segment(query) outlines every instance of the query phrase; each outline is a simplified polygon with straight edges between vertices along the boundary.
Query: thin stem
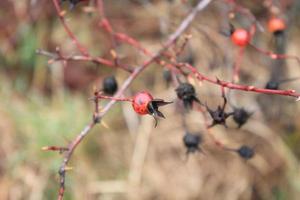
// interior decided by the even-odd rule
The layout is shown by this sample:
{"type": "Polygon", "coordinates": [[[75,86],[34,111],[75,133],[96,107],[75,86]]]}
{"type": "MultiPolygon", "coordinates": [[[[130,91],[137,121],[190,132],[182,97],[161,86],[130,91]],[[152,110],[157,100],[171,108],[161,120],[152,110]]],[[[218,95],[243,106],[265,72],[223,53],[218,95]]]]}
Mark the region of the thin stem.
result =
{"type": "Polygon", "coordinates": [[[80,43],[76,37],[70,29],[67,24],[64,18],[64,16],[59,3],[58,0],[52,0],[56,10],[58,16],[65,30],[69,36],[72,40],[73,42],[77,47],[80,52],[85,56],[89,56],[89,54],[86,48],[82,45],[80,43]]]}
{"type": "Polygon", "coordinates": [[[276,90],[259,88],[252,86],[235,84],[230,82],[224,81],[218,79],[214,79],[207,77],[199,72],[198,73],[197,69],[190,65],[186,63],[178,63],[177,66],[186,68],[190,70],[195,76],[198,80],[202,81],[206,81],[213,84],[220,85],[220,86],[236,90],[238,90],[250,92],[254,92],[258,93],[269,94],[285,96],[290,96],[298,98],[300,97],[300,93],[296,93],[296,91],[294,90],[276,90]]]}
{"type": "MultiPolygon", "coordinates": [[[[117,67],[114,62],[111,61],[100,57],[83,56],[79,55],[72,55],[64,56],[61,54],[54,53],[40,49],[38,49],[37,48],[36,53],[50,58],[49,63],[49,64],[55,61],[63,60],[64,61],[81,61],[92,62],[96,64],[101,64],[106,66],[115,68],[117,67]]],[[[124,65],[120,65],[119,67],[124,70],[130,73],[133,71],[129,66],[124,65]]]]}
{"type": "Polygon", "coordinates": [[[245,48],[244,47],[240,47],[238,51],[238,55],[237,56],[234,64],[233,73],[232,82],[234,83],[239,82],[240,68],[242,61],[244,53],[245,48]]]}
{"type": "Polygon", "coordinates": [[[268,56],[272,59],[278,60],[283,59],[293,59],[297,61],[300,66],[300,58],[296,56],[292,55],[282,54],[277,54],[273,52],[261,49],[252,44],[248,44],[252,47],[259,52],[268,56]]]}
{"type": "Polygon", "coordinates": [[[131,102],[134,100],[131,98],[119,98],[110,96],[98,95],[95,97],[98,99],[106,99],[118,101],[126,101],[131,102]]]}

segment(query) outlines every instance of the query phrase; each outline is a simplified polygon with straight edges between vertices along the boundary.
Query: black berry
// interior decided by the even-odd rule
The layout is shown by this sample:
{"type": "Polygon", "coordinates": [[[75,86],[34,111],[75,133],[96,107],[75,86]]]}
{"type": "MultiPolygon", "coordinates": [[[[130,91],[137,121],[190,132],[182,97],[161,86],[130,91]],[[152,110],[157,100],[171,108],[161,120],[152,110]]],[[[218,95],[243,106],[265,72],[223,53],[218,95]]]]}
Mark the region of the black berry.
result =
{"type": "Polygon", "coordinates": [[[233,120],[237,123],[238,127],[239,128],[245,124],[248,120],[252,113],[247,112],[244,108],[235,108],[233,114],[233,120]]]}
{"type": "Polygon", "coordinates": [[[201,135],[197,134],[188,133],[188,132],[184,134],[183,140],[184,144],[187,150],[186,154],[191,153],[193,153],[197,151],[200,151],[199,144],[200,144],[202,140],[201,135]]]}
{"type": "Polygon", "coordinates": [[[227,100],[225,96],[226,95],[222,95],[224,102],[222,106],[218,106],[216,110],[214,110],[210,109],[207,105],[205,105],[207,110],[212,118],[213,120],[212,124],[209,126],[207,127],[210,128],[218,124],[224,125],[227,129],[226,120],[229,116],[233,114],[233,112],[229,113],[225,112],[225,109],[227,104],[227,100]]]}
{"type": "Polygon", "coordinates": [[[114,76],[108,76],[110,77],[106,77],[103,81],[103,92],[108,95],[114,95],[115,93],[118,89],[118,85],[116,80],[114,76]]]}
{"type": "Polygon", "coordinates": [[[244,145],[240,147],[237,151],[238,154],[243,158],[247,160],[252,158],[253,157],[255,153],[253,148],[252,148],[248,146],[244,145]]]}
{"type": "Polygon", "coordinates": [[[189,83],[180,83],[180,84],[176,89],[176,91],[178,98],[182,100],[185,108],[188,109],[192,108],[193,102],[201,103],[199,99],[196,96],[195,88],[189,83]]]}
{"type": "Polygon", "coordinates": [[[295,77],[293,78],[289,78],[281,80],[272,80],[272,79],[268,81],[265,87],[267,89],[269,89],[278,90],[280,85],[284,83],[285,83],[297,80],[299,79],[299,77],[295,77]]]}
{"type": "Polygon", "coordinates": [[[279,82],[275,81],[268,81],[265,87],[267,89],[278,90],[279,88],[279,82]]]}

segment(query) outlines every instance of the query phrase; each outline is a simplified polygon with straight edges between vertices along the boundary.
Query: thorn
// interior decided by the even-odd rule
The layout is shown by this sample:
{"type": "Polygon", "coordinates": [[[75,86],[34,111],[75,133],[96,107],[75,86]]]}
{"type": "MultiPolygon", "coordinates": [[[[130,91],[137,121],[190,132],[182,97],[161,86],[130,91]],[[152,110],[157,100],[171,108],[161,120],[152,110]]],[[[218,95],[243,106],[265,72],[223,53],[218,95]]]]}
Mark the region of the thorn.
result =
{"type": "Polygon", "coordinates": [[[235,83],[239,82],[239,77],[236,73],[236,75],[234,75],[234,81],[235,83]]]}
{"type": "Polygon", "coordinates": [[[93,92],[97,92],[98,91],[96,86],[94,84],[92,88],[93,92]]]}
{"type": "Polygon", "coordinates": [[[216,76],[216,80],[218,84],[222,84],[220,79],[217,77],[216,76]]]}
{"type": "Polygon", "coordinates": [[[48,62],[49,65],[53,64],[55,61],[55,59],[49,59],[48,62]]]}
{"type": "Polygon", "coordinates": [[[117,54],[115,50],[111,49],[110,52],[111,56],[112,54],[113,59],[116,59],[117,58],[117,54]]]}
{"type": "Polygon", "coordinates": [[[66,147],[52,146],[45,146],[41,148],[41,150],[46,151],[57,151],[61,152],[68,151],[68,148],[66,147]]]}
{"type": "Polygon", "coordinates": [[[185,34],[185,38],[188,39],[192,38],[192,34],[185,34]]]}
{"type": "Polygon", "coordinates": [[[101,126],[102,124],[104,128],[109,129],[110,129],[110,128],[107,123],[102,120],[101,122],[101,126]]]}
{"type": "Polygon", "coordinates": [[[65,171],[69,171],[73,170],[73,167],[66,166],[64,169],[65,171]]]}
{"type": "Polygon", "coordinates": [[[66,11],[64,10],[59,13],[59,14],[62,18],[66,13],[66,11]]]}
{"type": "Polygon", "coordinates": [[[46,151],[50,150],[49,149],[49,146],[45,146],[41,148],[41,150],[46,151]]]}
{"type": "Polygon", "coordinates": [[[196,82],[195,80],[192,76],[188,76],[188,82],[194,86],[195,86],[196,82]]]}
{"type": "Polygon", "coordinates": [[[159,64],[163,66],[164,65],[166,64],[165,61],[160,61],[159,64]]]}

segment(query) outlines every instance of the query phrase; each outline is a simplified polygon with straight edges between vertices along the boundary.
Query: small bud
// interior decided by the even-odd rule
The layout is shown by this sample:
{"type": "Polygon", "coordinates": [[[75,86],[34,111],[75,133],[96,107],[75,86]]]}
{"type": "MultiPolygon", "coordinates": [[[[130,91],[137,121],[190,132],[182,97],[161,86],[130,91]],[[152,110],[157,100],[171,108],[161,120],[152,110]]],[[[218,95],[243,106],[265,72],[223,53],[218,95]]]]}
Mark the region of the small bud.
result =
{"type": "Polygon", "coordinates": [[[267,89],[278,90],[279,88],[279,82],[275,81],[268,81],[265,87],[267,89]]]}
{"type": "Polygon", "coordinates": [[[202,140],[201,135],[197,134],[194,134],[186,132],[183,138],[183,141],[185,146],[187,150],[186,154],[197,152],[195,151],[200,151],[201,149],[199,148],[199,144],[200,144],[202,140]]]}
{"type": "Polygon", "coordinates": [[[243,158],[247,160],[252,158],[255,154],[254,149],[248,146],[244,145],[240,147],[237,151],[238,154],[243,158]]]}

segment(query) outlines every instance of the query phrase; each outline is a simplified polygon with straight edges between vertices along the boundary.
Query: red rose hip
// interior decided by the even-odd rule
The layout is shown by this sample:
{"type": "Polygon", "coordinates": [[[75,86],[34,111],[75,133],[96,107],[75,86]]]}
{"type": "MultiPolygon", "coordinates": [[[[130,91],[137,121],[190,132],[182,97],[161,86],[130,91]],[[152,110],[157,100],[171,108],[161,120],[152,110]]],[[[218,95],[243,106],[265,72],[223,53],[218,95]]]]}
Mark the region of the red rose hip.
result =
{"type": "Polygon", "coordinates": [[[244,46],[248,45],[248,44],[250,41],[250,36],[248,31],[244,29],[237,29],[232,33],[231,38],[231,39],[235,45],[243,47],[244,46]]]}
{"type": "Polygon", "coordinates": [[[144,115],[149,114],[148,106],[149,104],[153,99],[152,95],[147,92],[138,92],[133,98],[132,105],[135,112],[141,115],[144,115]]]}
{"type": "Polygon", "coordinates": [[[268,23],[268,30],[272,33],[280,32],[285,30],[286,29],[286,25],[283,19],[277,18],[273,17],[275,18],[271,18],[268,23]]]}

